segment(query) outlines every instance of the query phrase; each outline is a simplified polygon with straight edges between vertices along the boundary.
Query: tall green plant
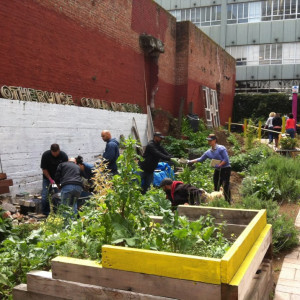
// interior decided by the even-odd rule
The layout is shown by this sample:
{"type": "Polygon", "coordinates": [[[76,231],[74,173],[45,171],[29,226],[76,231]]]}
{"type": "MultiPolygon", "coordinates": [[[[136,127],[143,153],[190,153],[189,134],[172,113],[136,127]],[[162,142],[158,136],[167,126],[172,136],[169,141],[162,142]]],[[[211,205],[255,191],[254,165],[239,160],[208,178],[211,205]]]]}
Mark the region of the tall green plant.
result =
{"type": "Polygon", "coordinates": [[[244,136],[245,142],[245,146],[246,150],[250,150],[250,149],[254,148],[254,142],[257,137],[257,128],[256,130],[254,122],[250,119],[248,122],[248,124],[245,133],[245,138],[244,136]]]}

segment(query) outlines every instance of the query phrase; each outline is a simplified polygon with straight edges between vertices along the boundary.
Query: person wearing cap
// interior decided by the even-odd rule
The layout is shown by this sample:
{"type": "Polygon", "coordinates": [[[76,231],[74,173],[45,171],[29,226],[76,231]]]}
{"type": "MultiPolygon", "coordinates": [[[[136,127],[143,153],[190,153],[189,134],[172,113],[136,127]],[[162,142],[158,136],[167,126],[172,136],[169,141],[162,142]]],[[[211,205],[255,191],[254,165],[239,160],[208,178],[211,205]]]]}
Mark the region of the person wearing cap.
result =
{"type": "Polygon", "coordinates": [[[188,160],[186,163],[191,164],[204,161],[207,159],[212,159],[212,165],[215,169],[213,178],[214,184],[214,190],[219,192],[221,184],[223,187],[225,199],[229,203],[231,202],[230,187],[230,182],[231,168],[228,154],[226,148],[222,145],[217,144],[217,138],[215,134],[210,134],[207,138],[208,144],[212,147],[204,153],[201,157],[193,160],[188,160]]]}
{"type": "Polygon", "coordinates": [[[204,191],[193,186],[189,184],[184,184],[183,182],[179,181],[173,181],[173,180],[169,178],[165,178],[160,182],[160,187],[162,187],[166,194],[166,198],[170,200],[172,204],[172,209],[176,209],[178,205],[199,205],[202,201],[202,195],[204,195],[204,191]]]}
{"type": "Polygon", "coordinates": [[[164,137],[160,132],[155,132],[154,135],[153,140],[149,141],[146,147],[143,157],[143,161],[139,161],[139,167],[143,170],[140,172],[141,180],[142,193],[145,194],[148,189],[153,181],[153,174],[160,160],[166,161],[170,161],[172,156],[161,146],[161,142],[164,137]]]}

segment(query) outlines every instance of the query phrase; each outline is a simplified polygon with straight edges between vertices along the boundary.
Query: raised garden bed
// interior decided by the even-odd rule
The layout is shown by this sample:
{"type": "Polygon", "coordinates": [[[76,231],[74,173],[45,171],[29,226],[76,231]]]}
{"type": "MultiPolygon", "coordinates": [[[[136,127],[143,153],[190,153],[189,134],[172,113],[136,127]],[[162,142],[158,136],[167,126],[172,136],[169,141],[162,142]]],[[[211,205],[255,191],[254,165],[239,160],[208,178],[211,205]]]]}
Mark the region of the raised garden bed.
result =
{"type": "Polygon", "coordinates": [[[197,220],[200,216],[209,214],[214,217],[217,223],[221,223],[225,221],[228,225],[224,235],[234,239],[234,243],[224,256],[220,259],[137,249],[113,246],[102,246],[102,265],[92,261],[61,257],[55,258],[52,262],[52,273],[39,271],[30,272],[27,276],[27,286],[18,286],[13,290],[14,299],[36,299],[33,297],[51,297],[48,299],[162,299],[166,298],[177,299],[268,299],[273,285],[272,279],[271,254],[272,228],[266,221],[266,211],[210,208],[211,207],[179,206],[179,214],[187,216],[191,220],[197,220]]]}

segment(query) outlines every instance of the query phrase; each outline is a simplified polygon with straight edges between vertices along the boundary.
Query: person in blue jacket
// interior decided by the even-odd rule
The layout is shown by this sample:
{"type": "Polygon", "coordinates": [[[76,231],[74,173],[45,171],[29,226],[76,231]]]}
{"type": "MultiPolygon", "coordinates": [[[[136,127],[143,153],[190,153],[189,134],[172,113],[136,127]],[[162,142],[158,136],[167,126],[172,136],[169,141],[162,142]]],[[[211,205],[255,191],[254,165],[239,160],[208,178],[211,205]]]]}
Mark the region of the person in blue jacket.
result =
{"type": "Polygon", "coordinates": [[[111,137],[111,133],[107,130],[103,130],[101,134],[101,136],[104,142],[106,142],[106,146],[105,150],[103,154],[103,158],[108,162],[108,164],[107,168],[112,175],[116,175],[118,173],[117,169],[117,165],[116,162],[119,156],[119,143],[116,139],[111,137]]]}
{"type": "Polygon", "coordinates": [[[193,160],[188,160],[187,164],[191,164],[204,161],[207,159],[213,159],[211,166],[215,168],[213,179],[214,183],[214,190],[219,191],[222,184],[224,191],[225,200],[230,203],[231,202],[230,183],[231,167],[227,150],[223,145],[217,145],[217,138],[215,134],[210,134],[207,138],[208,144],[212,147],[204,153],[201,157],[193,160]]]}

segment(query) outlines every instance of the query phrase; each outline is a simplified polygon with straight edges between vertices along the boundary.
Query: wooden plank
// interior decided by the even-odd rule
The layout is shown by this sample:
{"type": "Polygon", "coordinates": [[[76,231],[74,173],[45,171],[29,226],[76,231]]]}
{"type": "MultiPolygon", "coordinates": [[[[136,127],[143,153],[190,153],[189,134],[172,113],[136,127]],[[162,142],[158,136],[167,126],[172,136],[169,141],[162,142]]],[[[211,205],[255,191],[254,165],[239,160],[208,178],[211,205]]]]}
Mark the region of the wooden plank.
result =
{"type": "Polygon", "coordinates": [[[7,186],[12,186],[13,184],[13,180],[11,179],[7,179],[3,180],[0,180],[0,187],[7,186]]]}
{"type": "Polygon", "coordinates": [[[41,271],[32,271],[27,274],[27,290],[31,292],[36,293],[41,295],[40,299],[44,299],[44,295],[61,298],[81,300],[97,300],[102,299],[111,300],[115,299],[122,300],[165,300],[173,298],[168,298],[137,293],[129,291],[120,290],[102,287],[89,284],[84,284],[76,282],[53,279],[51,272],[41,271]]]}
{"type": "Polygon", "coordinates": [[[219,259],[210,258],[172,253],[138,249],[114,246],[104,245],[102,248],[102,261],[103,267],[127,271],[129,271],[168,277],[195,281],[199,281],[207,283],[220,284],[220,266],[221,260],[219,259]]]}
{"type": "Polygon", "coordinates": [[[249,300],[258,300],[269,299],[269,294],[272,289],[272,266],[271,262],[267,263],[263,261],[258,270],[257,271],[261,273],[255,274],[255,275],[252,280],[248,285],[249,285],[248,291],[242,299],[249,300]],[[268,294],[267,298],[264,297],[268,294]]]}
{"type": "Polygon", "coordinates": [[[201,295],[201,300],[217,300],[221,299],[221,287],[218,285],[204,283],[158,276],[146,274],[109,269],[104,268],[99,264],[93,261],[63,257],[58,257],[52,260],[52,278],[71,281],[124,290],[129,290],[133,292],[173,298],[185,300],[197,299],[197,295],[201,295]]]}
{"type": "Polygon", "coordinates": [[[247,227],[240,235],[223,257],[221,261],[221,283],[229,283],[233,277],[240,267],[253,245],[257,240],[266,225],[267,220],[266,217],[266,210],[260,210],[247,227]]]}
{"type": "MultiPolygon", "coordinates": [[[[241,233],[245,230],[247,226],[246,225],[234,224],[227,224],[222,228],[222,232],[224,235],[224,237],[232,241],[236,240],[241,233]]],[[[217,223],[216,225],[220,225],[220,222],[219,224],[217,223]]]]}
{"type": "Polygon", "coordinates": [[[244,299],[246,295],[251,287],[250,283],[255,275],[272,242],[272,229],[271,225],[267,224],[261,233],[259,237],[251,249],[237,272],[230,283],[229,285],[238,286],[238,299],[244,299]]]}
{"type": "Polygon", "coordinates": [[[13,292],[12,290],[13,299],[16,300],[56,300],[60,299],[61,300],[67,300],[67,298],[63,298],[50,296],[44,295],[41,298],[41,295],[36,293],[30,292],[27,289],[27,285],[25,284],[21,284],[13,288],[13,292]]]}
{"type": "Polygon", "coordinates": [[[3,180],[7,178],[7,177],[6,173],[0,173],[0,180],[3,180]]]}
{"type": "Polygon", "coordinates": [[[210,215],[215,218],[215,223],[220,223],[225,221],[231,224],[237,224],[248,225],[251,221],[257,214],[260,211],[256,210],[246,210],[226,208],[209,207],[193,206],[181,205],[177,208],[179,215],[184,216],[191,220],[198,220],[200,216],[205,216],[209,214],[210,215]]]}
{"type": "Polygon", "coordinates": [[[1,186],[0,189],[0,194],[3,194],[11,192],[10,191],[8,186],[1,186]]]}

